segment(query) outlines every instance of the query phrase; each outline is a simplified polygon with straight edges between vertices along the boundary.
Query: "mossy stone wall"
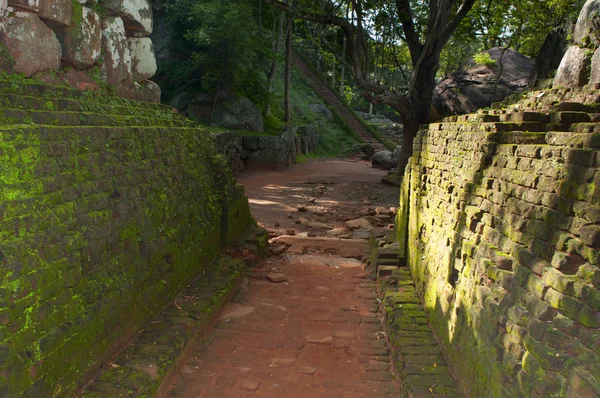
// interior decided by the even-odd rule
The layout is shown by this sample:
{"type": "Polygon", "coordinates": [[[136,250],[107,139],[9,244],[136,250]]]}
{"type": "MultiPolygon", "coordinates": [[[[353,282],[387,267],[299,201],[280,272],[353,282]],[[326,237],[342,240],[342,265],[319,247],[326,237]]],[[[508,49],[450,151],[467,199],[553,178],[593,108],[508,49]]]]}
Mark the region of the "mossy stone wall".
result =
{"type": "Polygon", "coordinates": [[[135,333],[217,254],[220,247],[252,223],[243,189],[235,185],[208,132],[192,128],[147,127],[60,127],[29,125],[0,126],[0,397],[70,397],[81,383],[135,333]]]}
{"type": "Polygon", "coordinates": [[[415,141],[414,152],[403,182],[398,236],[433,328],[440,340],[466,397],[600,397],[600,123],[588,123],[597,116],[572,113],[538,114],[530,112],[498,113],[450,118],[444,123],[431,124],[420,132],[415,141]]]}

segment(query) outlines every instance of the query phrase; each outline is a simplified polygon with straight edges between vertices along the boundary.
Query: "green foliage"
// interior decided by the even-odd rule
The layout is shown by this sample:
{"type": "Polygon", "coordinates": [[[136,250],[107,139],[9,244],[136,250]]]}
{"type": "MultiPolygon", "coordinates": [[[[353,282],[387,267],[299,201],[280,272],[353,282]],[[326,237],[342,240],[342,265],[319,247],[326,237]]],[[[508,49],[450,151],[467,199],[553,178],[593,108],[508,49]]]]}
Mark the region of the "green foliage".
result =
{"type": "Polygon", "coordinates": [[[490,54],[485,52],[481,52],[476,54],[472,57],[477,65],[481,65],[489,67],[494,67],[497,63],[497,61],[491,58],[490,54]]]}

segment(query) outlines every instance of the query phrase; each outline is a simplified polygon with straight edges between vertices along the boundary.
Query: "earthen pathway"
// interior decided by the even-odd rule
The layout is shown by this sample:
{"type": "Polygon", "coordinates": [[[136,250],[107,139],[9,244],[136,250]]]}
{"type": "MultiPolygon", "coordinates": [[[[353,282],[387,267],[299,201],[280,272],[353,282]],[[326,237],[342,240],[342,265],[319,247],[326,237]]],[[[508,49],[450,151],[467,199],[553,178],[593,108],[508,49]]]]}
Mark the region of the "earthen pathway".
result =
{"type": "Polygon", "coordinates": [[[257,267],[249,269],[247,278],[240,292],[225,309],[213,329],[199,342],[165,395],[179,398],[256,397],[321,397],[326,398],[391,397],[398,396],[397,384],[391,371],[389,351],[381,324],[375,283],[369,279],[359,258],[367,246],[366,231],[350,231],[344,228],[345,221],[362,216],[371,222],[376,231],[385,232],[391,220],[389,210],[397,201],[397,189],[379,184],[383,172],[372,169],[364,163],[332,161],[298,165],[288,172],[256,173],[238,179],[246,186],[255,218],[272,232],[275,253],[257,267]],[[278,248],[288,249],[283,254],[278,248]]]}

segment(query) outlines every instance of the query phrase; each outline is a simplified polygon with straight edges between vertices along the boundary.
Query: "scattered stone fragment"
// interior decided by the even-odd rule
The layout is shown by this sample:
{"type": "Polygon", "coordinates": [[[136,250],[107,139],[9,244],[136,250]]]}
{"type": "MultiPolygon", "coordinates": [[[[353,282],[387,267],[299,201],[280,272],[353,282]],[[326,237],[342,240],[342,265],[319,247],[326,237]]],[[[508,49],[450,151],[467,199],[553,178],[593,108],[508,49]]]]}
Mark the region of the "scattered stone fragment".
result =
{"type": "Polygon", "coordinates": [[[287,281],[288,279],[286,275],[282,273],[267,273],[265,276],[266,279],[271,282],[276,283],[281,283],[287,281]]]}
{"type": "Polygon", "coordinates": [[[308,375],[312,375],[316,373],[317,372],[317,368],[308,366],[302,366],[297,369],[297,372],[300,373],[308,375]]]}
{"type": "Polygon", "coordinates": [[[306,343],[315,344],[331,344],[333,341],[333,337],[330,335],[320,335],[322,336],[316,335],[310,335],[306,337],[306,343]]]}
{"type": "Polygon", "coordinates": [[[248,391],[256,391],[258,390],[260,386],[260,382],[255,380],[247,379],[242,382],[240,389],[248,391]]]}
{"type": "Polygon", "coordinates": [[[356,230],[366,230],[370,231],[372,228],[370,223],[367,219],[363,218],[358,218],[360,219],[356,219],[348,221],[345,224],[346,229],[353,231],[356,230]]]}
{"type": "Polygon", "coordinates": [[[271,358],[271,363],[277,366],[284,367],[289,367],[293,366],[296,362],[297,360],[296,358],[288,357],[283,357],[281,358],[271,358]]]}

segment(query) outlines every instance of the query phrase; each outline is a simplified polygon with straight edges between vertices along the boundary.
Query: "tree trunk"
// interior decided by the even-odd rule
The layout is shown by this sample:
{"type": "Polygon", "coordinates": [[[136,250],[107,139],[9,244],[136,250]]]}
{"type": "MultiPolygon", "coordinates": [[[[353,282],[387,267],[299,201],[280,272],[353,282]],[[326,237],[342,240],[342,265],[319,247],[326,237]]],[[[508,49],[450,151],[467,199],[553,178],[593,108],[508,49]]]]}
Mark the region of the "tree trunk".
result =
{"type": "Polygon", "coordinates": [[[281,44],[283,33],[283,28],[285,21],[285,12],[281,12],[281,14],[278,23],[276,32],[274,32],[275,36],[272,43],[272,55],[270,68],[266,75],[267,79],[266,86],[267,92],[267,96],[265,100],[265,116],[270,116],[272,109],[272,92],[273,80],[276,73],[277,67],[277,56],[281,49],[281,44]]]}
{"type": "Polygon", "coordinates": [[[335,88],[336,78],[336,59],[334,55],[333,59],[332,68],[332,75],[331,84],[332,88],[335,88]]]}
{"type": "Polygon", "coordinates": [[[292,14],[288,14],[287,22],[288,21],[286,36],[286,43],[285,66],[284,108],[284,123],[291,123],[291,106],[290,99],[291,77],[291,68],[292,46],[292,32],[293,16],[292,14]]]}
{"type": "Polygon", "coordinates": [[[341,56],[341,61],[342,59],[341,66],[341,75],[340,92],[343,96],[345,89],[345,77],[346,69],[345,65],[346,53],[347,40],[344,36],[343,43],[343,50],[341,56]]]}

